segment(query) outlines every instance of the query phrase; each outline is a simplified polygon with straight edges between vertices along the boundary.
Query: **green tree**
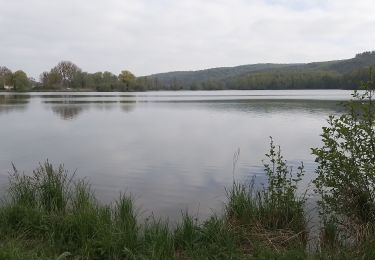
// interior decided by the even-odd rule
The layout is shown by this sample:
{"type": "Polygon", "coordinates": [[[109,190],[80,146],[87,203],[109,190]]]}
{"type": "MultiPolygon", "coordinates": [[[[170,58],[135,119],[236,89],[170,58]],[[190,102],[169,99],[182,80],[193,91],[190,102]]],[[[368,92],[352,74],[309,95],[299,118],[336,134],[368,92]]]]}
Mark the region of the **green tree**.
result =
{"type": "Polygon", "coordinates": [[[74,75],[70,84],[71,87],[74,88],[78,89],[81,88],[85,88],[87,85],[86,78],[86,74],[88,73],[85,73],[79,70],[74,75]]]}
{"type": "Polygon", "coordinates": [[[11,81],[12,77],[12,73],[11,70],[4,66],[0,66],[0,89],[4,88],[4,85],[8,85],[12,84],[11,81]]]}
{"type": "Polygon", "coordinates": [[[118,77],[118,78],[120,82],[124,84],[126,88],[125,90],[127,91],[131,90],[131,88],[135,82],[136,77],[135,76],[135,75],[131,73],[131,72],[127,70],[122,70],[118,77]]]}
{"type": "Polygon", "coordinates": [[[13,72],[12,80],[14,87],[16,91],[24,91],[28,90],[31,86],[31,83],[26,73],[21,70],[19,70],[14,73],[13,72]]]}
{"type": "Polygon", "coordinates": [[[370,80],[362,85],[363,91],[355,91],[353,95],[354,100],[350,101],[347,105],[348,111],[340,116],[330,116],[328,120],[328,126],[324,127],[322,135],[323,147],[312,149],[312,153],[316,156],[316,162],[318,162],[317,177],[314,181],[317,192],[321,195],[321,199],[320,203],[322,211],[324,217],[329,219],[333,216],[351,223],[371,223],[375,224],[375,110],[373,81],[371,76],[370,80]]]}
{"type": "Polygon", "coordinates": [[[112,72],[104,71],[102,75],[102,82],[103,88],[107,91],[112,91],[116,88],[118,84],[118,80],[117,76],[111,73],[112,72]]]}
{"type": "Polygon", "coordinates": [[[61,78],[59,74],[56,71],[52,70],[49,72],[43,72],[40,76],[39,78],[43,88],[48,89],[59,88],[61,83],[61,78]]]}
{"type": "Polygon", "coordinates": [[[72,87],[73,82],[75,77],[81,70],[78,66],[73,63],[69,61],[62,61],[58,63],[58,65],[53,68],[52,69],[50,73],[53,73],[58,75],[60,80],[60,84],[65,87],[72,87]]]}

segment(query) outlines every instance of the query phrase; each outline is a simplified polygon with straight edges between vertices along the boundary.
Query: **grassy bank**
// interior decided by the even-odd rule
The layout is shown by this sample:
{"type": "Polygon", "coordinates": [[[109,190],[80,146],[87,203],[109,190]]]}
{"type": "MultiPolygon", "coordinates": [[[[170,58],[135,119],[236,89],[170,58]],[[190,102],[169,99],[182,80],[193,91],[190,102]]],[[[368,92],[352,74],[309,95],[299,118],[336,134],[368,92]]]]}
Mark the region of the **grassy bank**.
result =
{"type": "Polygon", "coordinates": [[[252,184],[233,183],[228,191],[228,199],[225,212],[220,216],[212,216],[203,223],[186,213],[178,225],[172,228],[169,222],[150,217],[146,222],[139,223],[131,196],[123,194],[111,205],[99,204],[94,193],[87,182],[74,177],[62,167],[54,167],[48,162],[41,165],[29,175],[20,174],[15,167],[9,179],[9,188],[0,208],[0,259],[307,259],[337,259],[374,256],[375,251],[370,243],[353,252],[335,244],[315,252],[306,249],[308,233],[304,208],[305,198],[296,193],[296,186],[303,174],[303,166],[295,173],[291,173],[279,151],[272,146],[268,158],[271,164],[265,164],[265,171],[270,181],[264,189],[255,189],[252,184]]]}
{"type": "Polygon", "coordinates": [[[88,183],[71,175],[62,166],[55,168],[47,161],[29,175],[21,174],[15,168],[9,179],[9,188],[0,208],[0,259],[246,259],[256,257],[268,258],[272,256],[305,258],[305,225],[302,204],[293,201],[289,211],[281,213],[280,208],[288,205],[280,205],[276,208],[265,197],[267,193],[253,197],[251,186],[234,183],[232,189],[228,189],[228,201],[226,212],[221,216],[212,216],[202,223],[188,214],[183,214],[182,219],[176,227],[172,228],[168,222],[151,217],[145,222],[139,224],[132,198],[123,194],[111,205],[103,205],[98,202],[88,183]]]}

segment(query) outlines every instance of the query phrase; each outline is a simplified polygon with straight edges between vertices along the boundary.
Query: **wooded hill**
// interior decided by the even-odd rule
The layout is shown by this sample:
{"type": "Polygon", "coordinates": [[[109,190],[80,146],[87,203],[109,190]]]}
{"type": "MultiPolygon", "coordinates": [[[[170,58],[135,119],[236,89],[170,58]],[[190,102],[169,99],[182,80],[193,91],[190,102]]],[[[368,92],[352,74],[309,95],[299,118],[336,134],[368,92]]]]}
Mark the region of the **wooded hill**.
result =
{"type": "Polygon", "coordinates": [[[152,82],[160,88],[165,89],[248,89],[307,89],[340,88],[351,89],[355,88],[361,80],[367,80],[369,76],[369,67],[375,64],[375,51],[358,54],[352,59],[307,63],[281,64],[270,64],[272,63],[246,65],[231,67],[224,67],[195,71],[180,71],[156,74],[151,75],[147,77],[148,81],[152,82]]]}

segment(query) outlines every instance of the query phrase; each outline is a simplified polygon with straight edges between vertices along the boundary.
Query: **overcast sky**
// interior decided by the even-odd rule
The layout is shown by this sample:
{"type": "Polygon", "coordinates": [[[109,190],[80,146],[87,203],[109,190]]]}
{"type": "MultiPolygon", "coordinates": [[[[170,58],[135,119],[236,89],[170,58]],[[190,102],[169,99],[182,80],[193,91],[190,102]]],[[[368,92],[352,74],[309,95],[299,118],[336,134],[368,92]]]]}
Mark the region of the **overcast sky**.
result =
{"type": "Polygon", "coordinates": [[[172,0],[0,0],[0,65],[4,65],[13,70],[22,69],[32,76],[38,77],[41,72],[48,70],[62,60],[70,60],[86,71],[92,72],[108,70],[117,74],[123,69],[127,69],[139,76],[153,73],[177,70],[193,70],[211,67],[228,66],[267,62],[283,63],[288,62],[303,62],[349,58],[362,51],[375,50],[375,5],[373,0],[172,0]]]}

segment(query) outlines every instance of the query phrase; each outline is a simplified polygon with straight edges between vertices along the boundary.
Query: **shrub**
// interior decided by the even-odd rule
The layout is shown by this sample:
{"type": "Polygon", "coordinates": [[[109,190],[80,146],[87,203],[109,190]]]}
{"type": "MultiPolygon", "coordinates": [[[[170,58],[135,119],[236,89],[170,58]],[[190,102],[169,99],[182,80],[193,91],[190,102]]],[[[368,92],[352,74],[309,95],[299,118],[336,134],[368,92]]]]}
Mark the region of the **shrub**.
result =
{"type": "Polygon", "coordinates": [[[355,91],[353,95],[354,99],[346,104],[348,111],[340,116],[330,116],[328,120],[328,126],[324,127],[322,135],[323,146],[319,148],[313,148],[312,152],[316,157],[316,161],[318,164],[317,173],[317,177],[314,181],[316,188],[316,192],[321,195],[320,206],[324,221],[331,222],[330,218],[338,218],[342,220],[363,224],[370,223],[375,223],[375,106],[373,98],[375,93],[372,87],[372,81],[362,84],[363,92],[355,91]]]}
{"type": "Polygon", "coordinates": [[[237,226],[246,227],[245,236],[251,237],[256,241],[263,241],[271,247],[281,246],[279,247],[299,246],[306,242],[306,223],[304,211],[305,201],[305,195],[298,195],[297,190],[298,183],[301,181],[304,174],[303,163],[295,174],[283,158],[280,147],[276,148],[271,137],[270,150],[266,156],[268,161],[264,162],[265,172],[268,178],[267,183],[260,189],[254,189],[254,180],[248,185],[234,182],[232,189],[228,193],[227,217],[237,226]],[[271,239],[274,242],[270,243],[271,239]]]}

